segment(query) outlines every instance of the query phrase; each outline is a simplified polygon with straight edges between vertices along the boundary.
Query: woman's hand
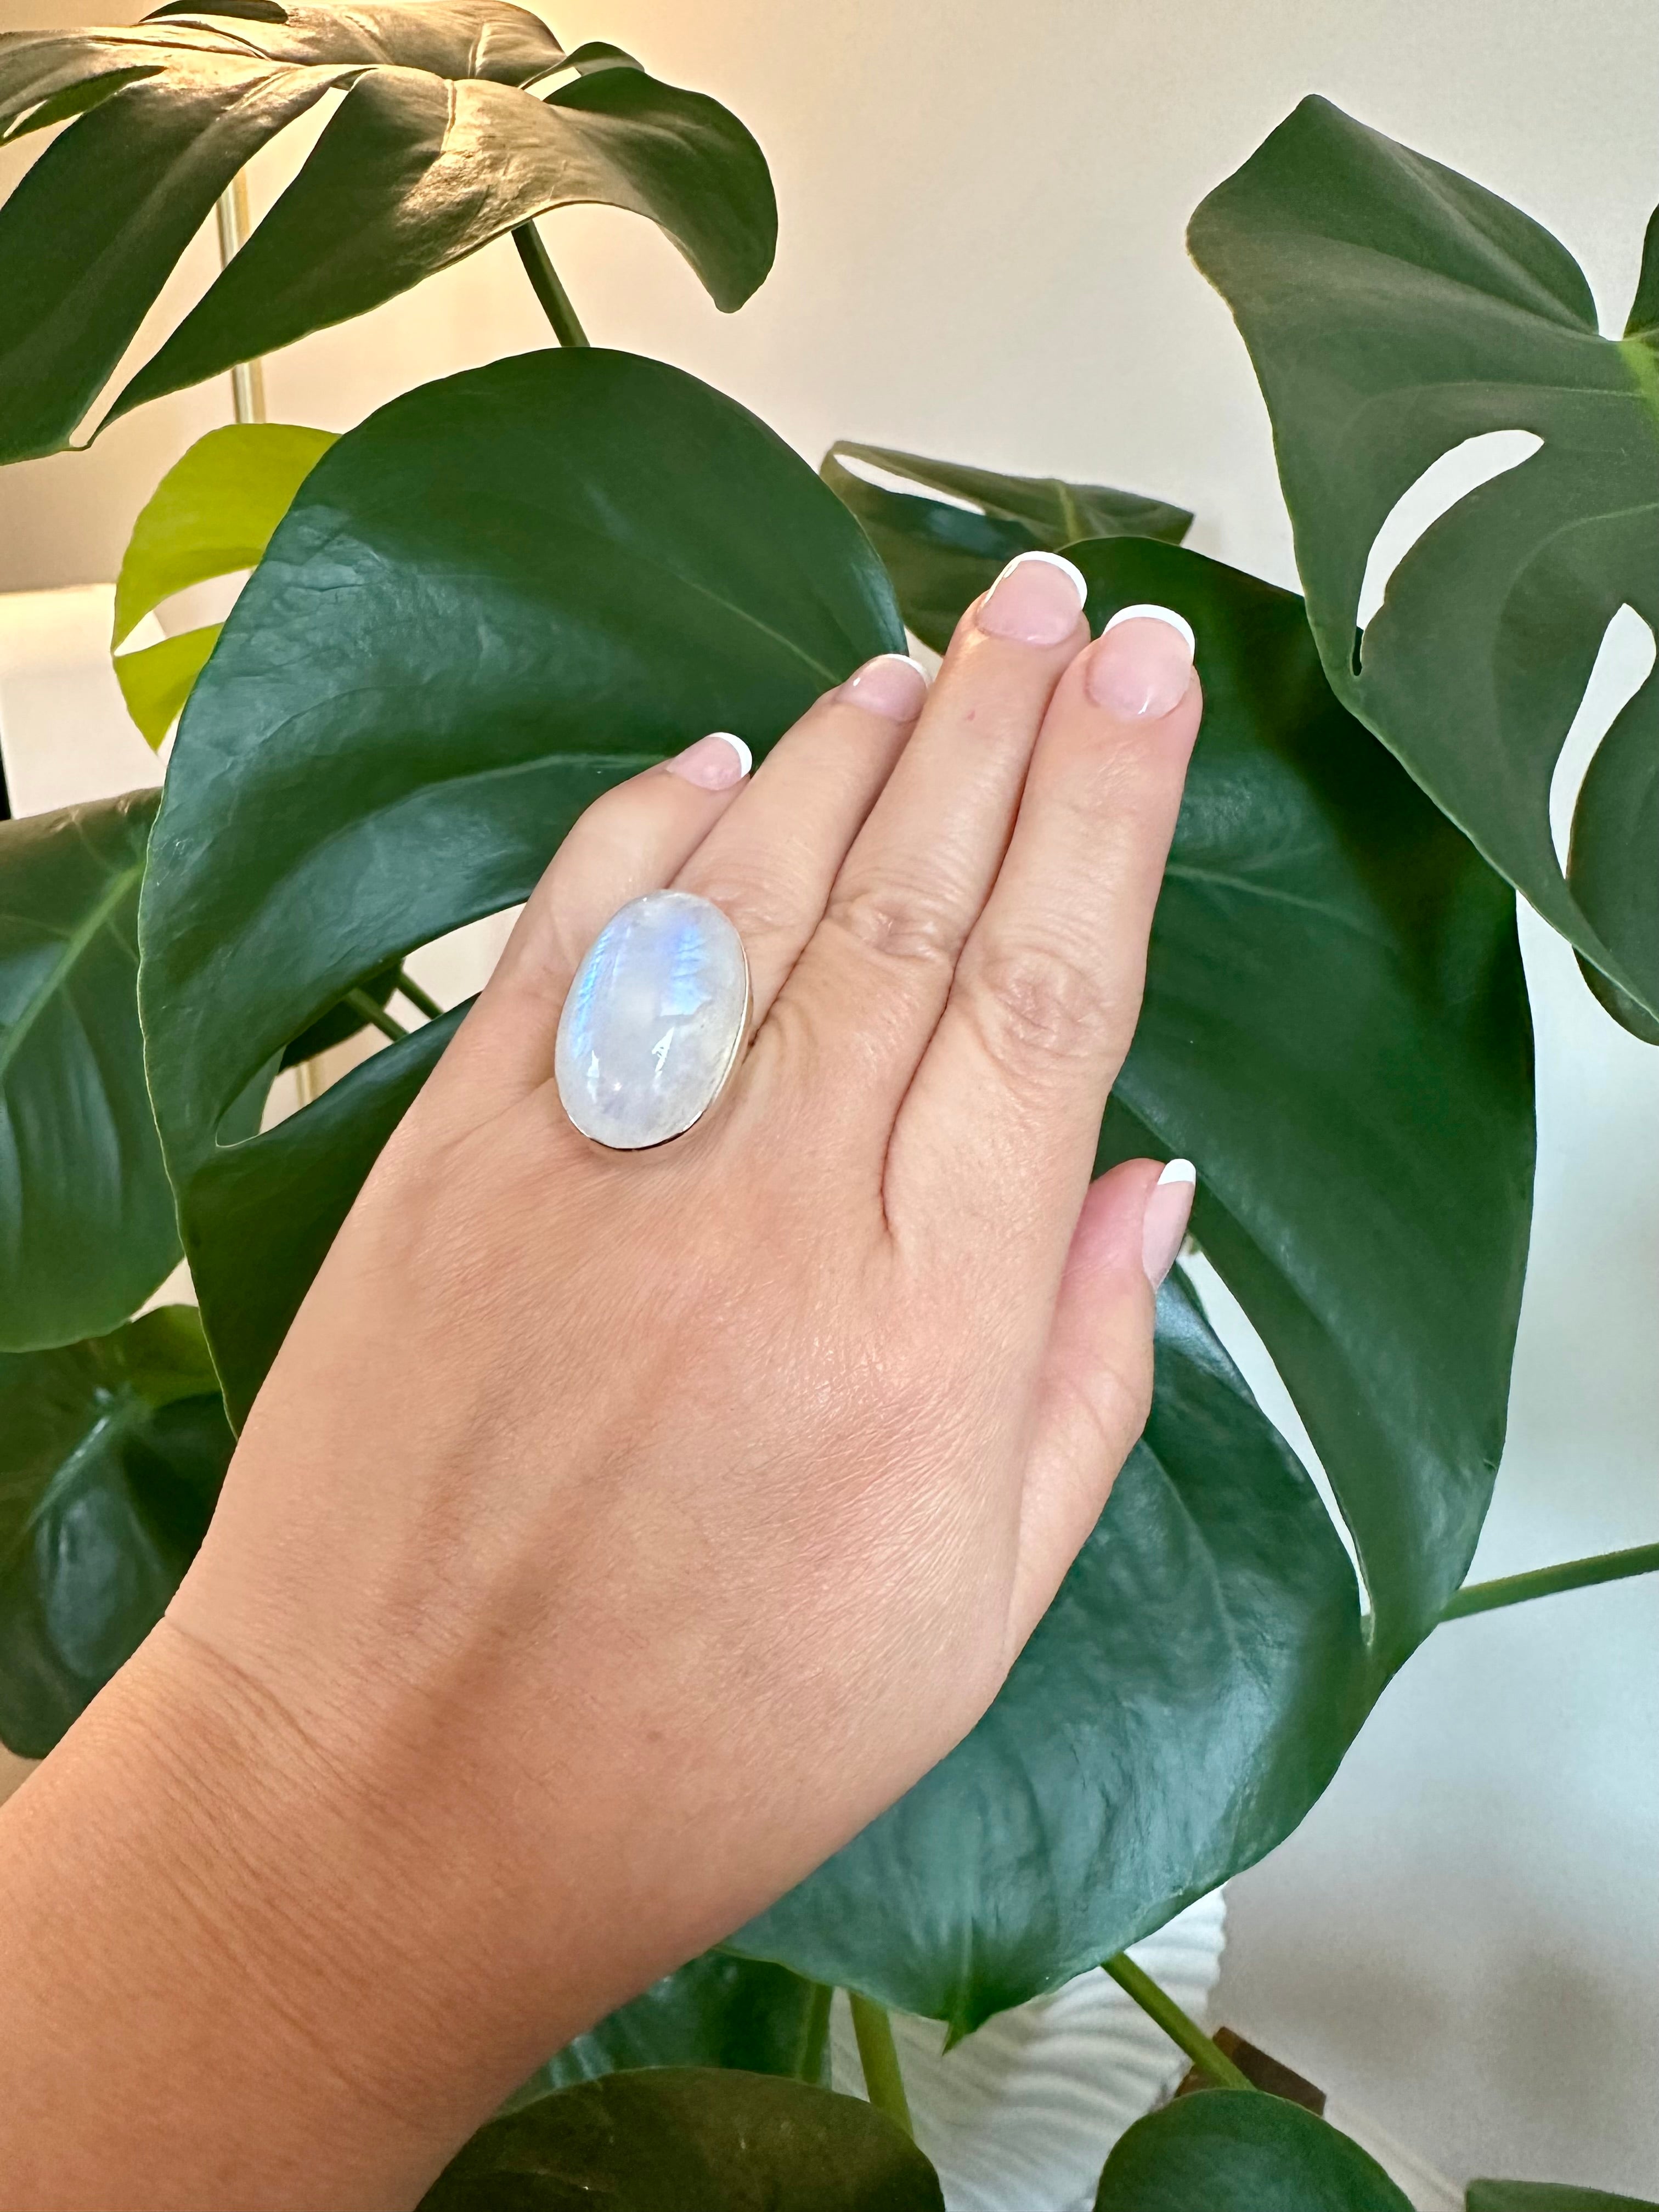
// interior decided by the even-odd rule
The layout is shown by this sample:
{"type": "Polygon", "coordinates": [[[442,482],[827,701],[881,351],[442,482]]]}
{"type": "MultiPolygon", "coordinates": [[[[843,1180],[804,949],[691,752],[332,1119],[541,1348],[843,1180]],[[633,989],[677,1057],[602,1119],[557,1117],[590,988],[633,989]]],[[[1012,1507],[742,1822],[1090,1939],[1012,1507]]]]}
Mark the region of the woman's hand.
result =
{"type": "MultiPolygon", "coordinates": [[[[931,694],[910,663],[879,659],[815,706],[750,780],[737,747],[714,738],[599,800],[552,861],[489,985],[367,1182],[254,1407],[206,1544],[151,1644],[16,1802],[49,1818],[50,1778],[144,1700],[137,1729],[233,1873],[189,1901],[204,1947],[232,1956],[276,2048],[260,2051],[265,2118],[318,2070],[329,2084],[252,2172],[225,2154],[220,2203],[382,2202],[414,2193],[503,2093],[569,2034],[742,1923],[848,1838],[956,1743],[985,1710],[1096,1518],[1148,1407],[1153,1288],[1180,1243],[1192,1188],[1139,1161],[1089,1184],[1102,1110],[1137,1018],[1149,927],[1200,707],[1187,640],[1168,619],[1129,618],[1091,646],[1068,565],[1027,556],[965,617],[931,694]],[[693,1130],[653,1152],[609,1152],[575,1133],[551,1080],[561,1004],[583,951],[620,904],[668,884],[713,899],[742,933],[753,975],[753,1043],[725,1094],[693,1130]]],[[[244,2093],[222,2036],[167,2027],[179,2067],[217,2072],[227,2115],[244,2093]]]]}

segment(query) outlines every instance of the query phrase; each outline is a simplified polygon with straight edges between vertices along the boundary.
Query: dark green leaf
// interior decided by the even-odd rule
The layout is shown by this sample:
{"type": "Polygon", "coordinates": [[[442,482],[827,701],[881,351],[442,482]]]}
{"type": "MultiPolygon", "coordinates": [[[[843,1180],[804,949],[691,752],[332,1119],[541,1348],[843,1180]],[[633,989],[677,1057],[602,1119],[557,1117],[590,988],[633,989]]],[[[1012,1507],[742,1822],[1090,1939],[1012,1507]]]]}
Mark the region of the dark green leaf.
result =
{"type": "Polygon", "coordinates": [[[588,2212],[598,2203],[611,2212],[943,2212],[944,2199],[933,2166],[895,2124],[863,2101],[775,2077],[735,2071],[678,2068],[621,2073],[556,2092],[489,2124],[465,2147],[422,2202],[420,2212],[588,2212]]]}
{"type": "Polygon", "coordinates": [[[1659,2212],[1655,2201],[1566,2185],[1478,2179],[1469,2182],[1466,2194],[1466,2212],[1659,2212]]]}
{"type": "Polygon", "coordinates": [[[1374,1661],[1387,1669],[1434,1627],[1471,1559],[1500,1455],[1528,1235],[1534,1146],[1530,1023],[1510,892],[1383,750],[1337,705],[1323,681],[1297,599],[1194,553],[1138,541],[1071,548],[1091,581],[1090,620],[1097,626],[1124,604],[1159,601],[1185,613],[1195,629],[1206,712],[1153,931],[1145,1009],[1105,1126],[1102,1158],[1185,1153],[1200,1169],[1194,1231],[1267,1343],[1320,1452],[1359,1553],[1371,1604],[1374,1661]]]}
{"type": "Polygon", "coordinates": [[[1154,1409],[1100,1522],[988,1714],[963,1744],[851,1844],[733,1941],[744,1950],[948,2021],[957,2033],[1113,1954],[1272,1846],[1320,1794],[1364,1712],[1367,1672],[1352,1570],[1322,1506],[1288,1447],[1261,1414],[1186,1291],[1174,1279],[1160,1298],[1154,1409]]]}
{"type": "Polygon", "coordinates": [[[53,451],[66,443],[102,388],[188,242],[251,155],[331,90],[347,94],[294,185],[160,353],[125,388],[114,413],[373,307],[543,210],[590,199],[641,212],[672,236],[720,307],[738,306],[768,273],[775,244],[775,207],[764,159],[743,126],[714,100],[658,82],[635,66],[583,66],[545,96],[530,88],[568,67],[558,44],[535,15],[503,0],[366,0],[349,8],[307,5],[180,16],[170,10],[125,31],[16,33],[0,37],[0,123],[33,124],[79,115],[31,168],[0,213],[0,294],[7,301],[7,336],[0,344],[0,460],[53,451]]]}
{"type": "MultiPolygon", "coordinates": [[[[920,1791],[743,1939],[759,1954],[966,2026],[1118,1948],[1277,1840],[1312,1802],[1376,1687],[1461,1581],[1497,1460],[1526,1231],[1531,1152],[1528,1041],[1510,895],[1406,775],[1330,699],[1295,599],[1176,549],[1127,539],[1072,549],[1094,580],[1093,619],[1130,600],[1164,599],[1195,620],[1210,709],[1154,939],[1147,1009],[1106,1144],[1190,1153],[1200,1164],[1204,1235],[1308,1408],[1365,1549],[1379,1621],[1362,1668],[1352,1575],[1303,1477],[1194,1322],[1164,1352],[1164,1399],[1105,1524],[1008,1693],[1041,1702],[1001,1710],[920,1791]]],[[[817,690],[897,637],[881,580],[844,512],[750,418],[672,371],[615,356],[567,354],[506,363],[396,403],[319,465],[242,599],[181,726],[143,917],[152,1074],[210,1328],[236,1406],[246,1405],[358,1184],[461,1013],[377,1055],[304,1113],[242,1146],[216,1147],[216,1119],[254,1062],[377,963],[522,894],[585,798],[696,729],[731,726],[764,745],[817,690]],[[331,762],[327,805],[304,763],[331,762]]]]}
{"type": "Polygon", "coordinates": [[[1018,553],[1035,549],[1054,550],[1079,538],[1137,534],[1179,543],[1194,520],[1185,509],[1106,487],[1000,475],[890,449],[841,441],[825,456],[820,473],[861,522],[891,575],[905,621],[916,637],[942,653],[962,613],[1018,553]],[[877,485],[845,465],[849,459],[974,502],[974,509],[877,485]]]}
{"type": "Polygon", "coordinates": [[[586,74],[542,100],[511,86],[394,70],[371,72],[356,80],[296,179],[202,302],[118,398],[111,416],[369,309],[538,215],[570,203],[600,202],[653,218],[675,240],[721,309],[738,307],[768,273],[775,245],[775,212],[766,163],[748,132],[720,103],[621,66],[586,74]],[[338,209],[349,199],[355,221],[343,230],[338,209]]]}
{"type": "Polygon", "coordinates": [[[1232,307],[1267,397],[1312,624],[1331,684],[1493,862],[1606,978],[1601,998],[1637,1033],[1659,1039],[1659,682],[1653,674],[1601,747],[1583,785],[1566,877],[1557,862],[1549,822],[1550,777],[1609,620],[1623,603],[1659,627],[1659,223],[1650,227],[1637,310],[1622,340],[1601,337],[1589,289],[1575,261],[1547,232],[1494,194],[1348,117],[1325,100],[1309,98],[1196,212],[1188,234],[1194,258],[1232,307]],[[1393,573],[1383,604],[1356,647],[1357,607],[1372,541],[1398,500],[1440,454],[1476,434],[1516,428],[1544,440],[1530,458],[1463,499],[1423,535],[1393,573]]]}
{"type": "Polygon", "coordinates": [[[42,1757],[155,1626],[204,1535],[233,1444],[195,1310],[167,1306],[93,1340],[27,1354],[0,1353],[0,1741],[22,1756],[42,1757]]]}
{"type": "Polygon", "coordinates": [[[173,1206],[146,1091],[136,999],[137,906],[146,845],[159,794],[141,793],[0,823],[0,1349],[23,1350],[63,1344],[108,1329],[131,1314],[164,1278],[180,1255],[173,1206]]]}
{"type": "MultiPolygon", "coordinates": [[[[334,434],[294,424],[238,423],[217,428],[196,442],[163,478],[137,517],[117,580],[112,647],[118,647],[143,617],[187,586],[253,568],[306,474],[334,441],[334,434]]],[[[159,746],[178,714],[219,633],[217,623],[167,637],[154,646],[116,656],[113,663],[129,710],[151,746],[159,746]]]]}
{"type": "Polygon", "coordinates": [[[825,688],[903,637],[885,579],[854,522],[808,467],[744,410],[678,372],[630,356],[595,350],[525,356],[410,393],[348,435],[313,469],[234,611],[179,725],[145,910],[149,1070],[204,1314],[234,1415],[244,1411],[373,1155],[430,1060],[430,1031],[374,1057],[309,1109],[240,1147],[218,1146],[220,1116],[251,1074],[355,985],[412,947],[525,896],[572,820],[598,792],[711,727],[736,728],[762,750],[825,688]]]}
{"type": "Polygon", "coordinates": [[[1412,2203],[1356,2142],[1304,2109],[1262,2093],[1231,2089],[1182,2098],[1135,2124],[1118,2142],[1106,2162],[1096,2201],[1096,2212],[1408,2212],[1412,2203]]]}
{"type": "Polygon", "coordinates": [[[719,2067],[817,2081],[826,2052],[830,1991],[775,1965],[711,1953],[664,1978],[551,2057],[511,2100],[513,2109],[561,2087],[619,2071],[664,2066],[719,2067]]]}

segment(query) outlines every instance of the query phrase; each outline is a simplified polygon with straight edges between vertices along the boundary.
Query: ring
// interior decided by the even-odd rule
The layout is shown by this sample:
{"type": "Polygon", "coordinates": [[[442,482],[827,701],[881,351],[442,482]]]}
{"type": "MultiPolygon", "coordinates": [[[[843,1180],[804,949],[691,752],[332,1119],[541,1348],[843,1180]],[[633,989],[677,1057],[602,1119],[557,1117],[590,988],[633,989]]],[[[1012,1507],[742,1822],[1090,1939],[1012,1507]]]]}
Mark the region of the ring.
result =
{"type": "Polygon", "coordinates": [[[693,894],[670,890],[648,893],[625,904],[602,929],[576,971],[561,1013],[554,1071],[559,1096],[569,1120],[582,1134],[611,1149],[636,1151],[661,1144],[689,1130],[714,1103],[737,1066],[750,1021],[750,990],[747,956],[739,933],[721,908],[693,894]]]}

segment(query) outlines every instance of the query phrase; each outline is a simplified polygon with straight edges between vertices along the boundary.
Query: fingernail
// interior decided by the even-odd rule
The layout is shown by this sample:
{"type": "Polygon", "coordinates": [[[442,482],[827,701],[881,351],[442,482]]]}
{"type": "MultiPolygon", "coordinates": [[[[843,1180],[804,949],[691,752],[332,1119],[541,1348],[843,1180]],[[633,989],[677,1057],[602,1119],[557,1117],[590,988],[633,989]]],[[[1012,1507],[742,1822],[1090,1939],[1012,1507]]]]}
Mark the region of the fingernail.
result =
{"type": "Polygon", "coordinates": [[[665,764],[670,772],[698,787],[713,792],[731,788],[749,775],[752,767],[751,750],[742,738],[731,732],[719,732],[702,737],[665,764]]]}
{"type": "Polygon", "coordinates": [[[1167,1164],[1148,1198],[1143,1218],[1143,1265],[1154,1290],[1162,1285],[1178,1255],[1187,1229],[1195,1194],[1196,1171],[1191,1161],[1178,1158],[1167,1164]]]}
{"type": "Polygon", "coordinates": [[[1036,646],[1054,646],[1072,636],[1087,596],[1087,582],[1079,570],[1064,556],[1044,550],[1030,550],[1019,555],[1005,568],[980,605],[977,620],[980,629],[995,636],[1036,646]]]}
{"type": "Polygon", "coordinates": [[[1194,640],[1190,625],[1171,609],[1139,605],[1121,610],[1108,623],[1101,637],[1087,652],[1084,686],[1090,699],[1120,720],[1158,720],[1171,712],[1186,694],[1193,673],[1194,640]]]}
{"type": "Polygon", "coordinates": [[[908,721],[918,715],[928,691],[928,678],[919,662],[908,656],[887,653],[867,662],[838,688],[836,697],[896,721],[908,721]]]}

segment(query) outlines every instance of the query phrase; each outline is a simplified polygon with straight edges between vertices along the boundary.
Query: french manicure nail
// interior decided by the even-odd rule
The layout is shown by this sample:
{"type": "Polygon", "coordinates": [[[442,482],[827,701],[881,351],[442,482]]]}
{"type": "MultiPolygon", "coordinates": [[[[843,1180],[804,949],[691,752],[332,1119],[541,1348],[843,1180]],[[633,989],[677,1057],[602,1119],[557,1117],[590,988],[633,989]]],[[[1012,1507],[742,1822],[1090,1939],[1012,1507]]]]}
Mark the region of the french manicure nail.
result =
{"type": "Polygon", "coordinates": [[[1193,674],[1194,641],[1191,627],[1174,611],[1153,605],[1133,605],[1115,613],[1085,657],[1085,689],[1089,699],[1120,720],[1158,720],[1170,713],[1184,697],[1193,674]]]}
{"type": "Polygon", "coordinates": [[[1190,1161],[1180,1158],[1167,1164],[1148,1197],[1143,1219],[1143,1265],[1154,1290],[1162,1285],[1178,1255],[1186,1231],[1195,1194],[1196,1170],[1190,1161]]]}
{"type": "Polygon", "coordinates": [[[1035,549],[1021,554],[1006,566],[979,606],[978,627],[991,635],[1043,647],[1061,643],[1072,636],[1087,596],[1087,582],[1075,565],[1060,555],[1035,549]]]}
{"type": "Polygon", "coordinates": [[[909,656],[886,653],[866,662],[838,688],[836,697],[896,721],[909,721],[918,715],[928,693],[928,678],[921,664],[909,656]]]}
{"type": "Polygon", "coordinates": [[[702,788],[715,792],[731,788],[750,774],[753,760],[750,747],[738,735],[720,731],[701,738],[665,763],[670,772],[702,788]]]}

